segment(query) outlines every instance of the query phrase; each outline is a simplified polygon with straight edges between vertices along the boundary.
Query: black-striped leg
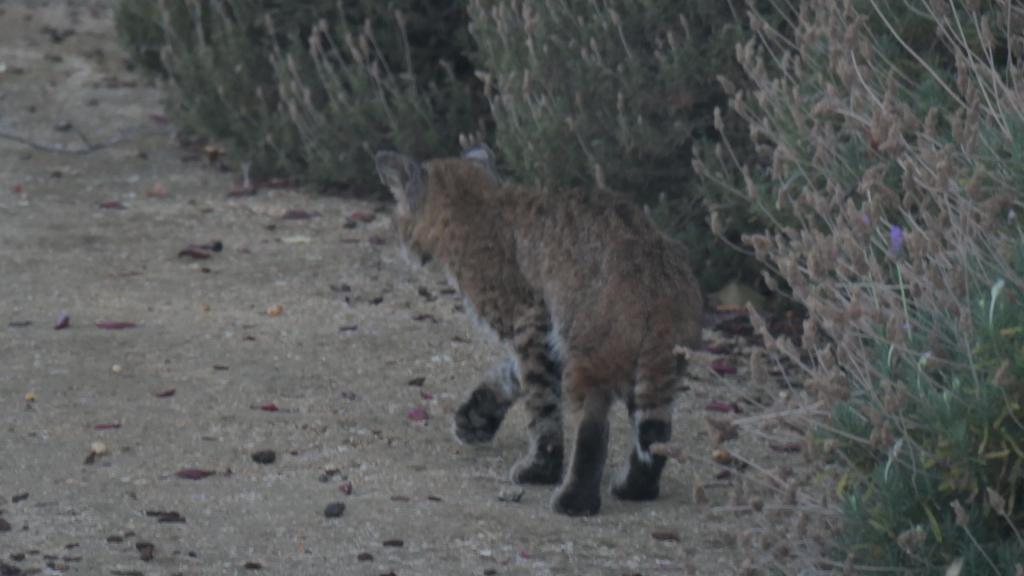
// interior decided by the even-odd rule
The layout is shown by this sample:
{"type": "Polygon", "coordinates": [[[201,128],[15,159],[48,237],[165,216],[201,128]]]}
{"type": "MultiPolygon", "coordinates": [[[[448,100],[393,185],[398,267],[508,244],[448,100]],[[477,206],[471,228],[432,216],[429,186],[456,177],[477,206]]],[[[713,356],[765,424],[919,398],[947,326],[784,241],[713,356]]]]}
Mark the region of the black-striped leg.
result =
{"type": "Polygon", "coordinates": [[[627,402],[633,434],[633,447],[625,466],[620,472],[612,486],[612,494],[620,499],[637,501],[657,499],[660,489],[660,477],[666,462],[666,456],[652,454],[649,449],[652,443],[669,442],[671,435],[671,407],[667,405],[652,409],[639,409],[632,398],[627,402]]]}
{"type": "Polygon", "coordinates": [[[608,413],[611,400],[602,390],[590,390],[584,399],[580,408],[574,410],[574,415],[577,421],[575,442],[567,473],[562,485],[555,493],[552,500],[552,507],[555,512],[571,516],[595,515],[599,510],[601,505],[600,485],[607,456],[607,447],[609,434],[608,413]]]}
{"type": "Polygon", "coordinates": [[[525,311],[516,320],[513,346],[519,362],[524,404],[529,420],[528,427],[529,453],[513,466],[511,475],[514,482],[527,484],[555,484],[561,479],[564,454],[561,402],[561,365],[553,356],[548,344],[550,323],[546,309],[541,306],[525,311]]]}
{"type": "Polygon", "coordinates": [[[454,431],[457,438],[467,444],[476,444],[490,441],[499,429],[508,410],[517,399],[520,389],[514,361],[510,359],[495,367],[473,391],[469,397],[456,411],[454,419],[454,431]]]}

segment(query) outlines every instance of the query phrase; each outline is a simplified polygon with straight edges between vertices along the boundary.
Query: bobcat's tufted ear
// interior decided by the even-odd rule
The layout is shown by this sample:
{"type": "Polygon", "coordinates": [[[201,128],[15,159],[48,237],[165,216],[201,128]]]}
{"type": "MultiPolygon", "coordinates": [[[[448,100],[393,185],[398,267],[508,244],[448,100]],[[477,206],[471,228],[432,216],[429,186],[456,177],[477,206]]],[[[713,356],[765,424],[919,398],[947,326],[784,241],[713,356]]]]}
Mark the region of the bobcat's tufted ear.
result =
{"type": "Polygon", "coordinates": [[[493,151],[485,144],[481,143],[472,146],[463,150],[460,156],[463,159],[474,161],[485,168],[495,181],[499,180],[498,174],[495,166],[494,155],[493,151]]]}
{"type": "Polygon", "coordinates": [[[416,211],[423,203],[426,191],[424,170],[420,164],[412,158],[395,152],[387,151],[379,151],[375,156],[375,162],[377,170],[382,182],[386,185],[395,197],[400,211],[410,214],[416,211]]]}

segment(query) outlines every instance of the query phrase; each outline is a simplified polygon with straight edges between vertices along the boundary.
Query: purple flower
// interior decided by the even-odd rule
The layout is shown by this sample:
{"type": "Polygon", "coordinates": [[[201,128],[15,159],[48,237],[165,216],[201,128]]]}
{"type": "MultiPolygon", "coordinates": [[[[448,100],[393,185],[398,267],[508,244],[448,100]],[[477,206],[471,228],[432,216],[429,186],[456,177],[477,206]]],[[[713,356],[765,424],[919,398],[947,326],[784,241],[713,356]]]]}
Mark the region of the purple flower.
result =
{"type": "Polygon", "coordinates": [[[900,254],[902,250],[904,239],[903,229],[897,225],[891,225],[890,230],[890,253],[894,255],[900,254]]]}

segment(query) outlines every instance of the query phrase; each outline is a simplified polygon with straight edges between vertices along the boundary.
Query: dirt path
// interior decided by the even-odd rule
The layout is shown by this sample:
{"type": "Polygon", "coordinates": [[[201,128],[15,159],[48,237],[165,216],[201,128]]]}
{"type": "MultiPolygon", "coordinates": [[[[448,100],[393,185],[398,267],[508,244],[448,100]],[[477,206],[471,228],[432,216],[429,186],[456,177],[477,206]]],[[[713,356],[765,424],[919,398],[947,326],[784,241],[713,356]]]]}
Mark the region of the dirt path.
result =
{"type": "MultiPolygon", "coordinates": [[[[497,358],[497,349],[478,337],[439,275],[423,276],[401,262],[380,206],[287,189],[261,190],[256,196],[229,198],[236,179],[176,144],[160,118],[159,92],[124,70],[104,3],[0,2],[0,129],[44,142],[77,145],[76,130],[98,141],[124,130],[164,130],[115,147],[79,156],[47,153],[0,140],[0,531],[0,565],[6,574],[236,574],[259,569],[268,574],[731,574],[744,555],[729,544],[744,520],[713,514],[712,504],[726,501],[729,490],[708,489],[712,505],[693,503],[694,477],[713,482],[709,464],[670,464],[661,501],[636,506],[606,498],[602,515],[587,520],[558,517],[546,508],[550,489],[527,488],[519,503],[499,501],[508,469],[524,449],[523,413],[517,408],[491,447],[461,448],[450,436],[450,415],[479,373],[497,358]],[[203,261],[177,255],[183,248],[218,240],[224,248],[203,261]],[[211,469],[215,475],[195,481],[175,476],[183,468],[211,469]],[[337,500],[347,504],[342,518],[325,519],[324,507],[337,500]],[[256,450],[275,450],[276,462],[261,465],[250,458],[256,450]],[[105,330],[97,322],[137,322],[133,329],[105,330]],[[104,443],[107,452],[85,463],[94,442],[104,443]],[[354,211],[375,218],[345,226],[354,211]],[[71,318],[67,329],[53,330],[62,312],[71,318]],[[408,417],[419,407],[430,416],[424,423],[408,417]]],[[[704,404],[742,387],[695,382],[677,407],[679,438],[703,455],[711,451],[702,422],[704,404]]],[[[611,462],[624,458],[624,416],[616,414],[611,462]]]]}

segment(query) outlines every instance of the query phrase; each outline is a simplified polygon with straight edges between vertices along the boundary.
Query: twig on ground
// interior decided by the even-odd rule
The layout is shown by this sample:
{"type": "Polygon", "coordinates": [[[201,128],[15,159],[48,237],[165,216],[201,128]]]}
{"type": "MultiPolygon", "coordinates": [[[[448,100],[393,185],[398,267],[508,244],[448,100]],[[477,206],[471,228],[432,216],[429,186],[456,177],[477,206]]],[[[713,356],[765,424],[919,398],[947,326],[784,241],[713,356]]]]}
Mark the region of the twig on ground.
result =
{"type": "Polygon", "coordinates": [[[0,129],[0,140],[8,140],[40,151],[59,154],[82,155],[89,154],[103,149],[110,148],[134,139],[169,132],[170,128],[154,128],[147,130],[124,131],[107,140],[95,143],[91,142],[81,131],[76,131],[85,145],[78,147],[62,146],[38,142],[17,134],[0,129]]]}

